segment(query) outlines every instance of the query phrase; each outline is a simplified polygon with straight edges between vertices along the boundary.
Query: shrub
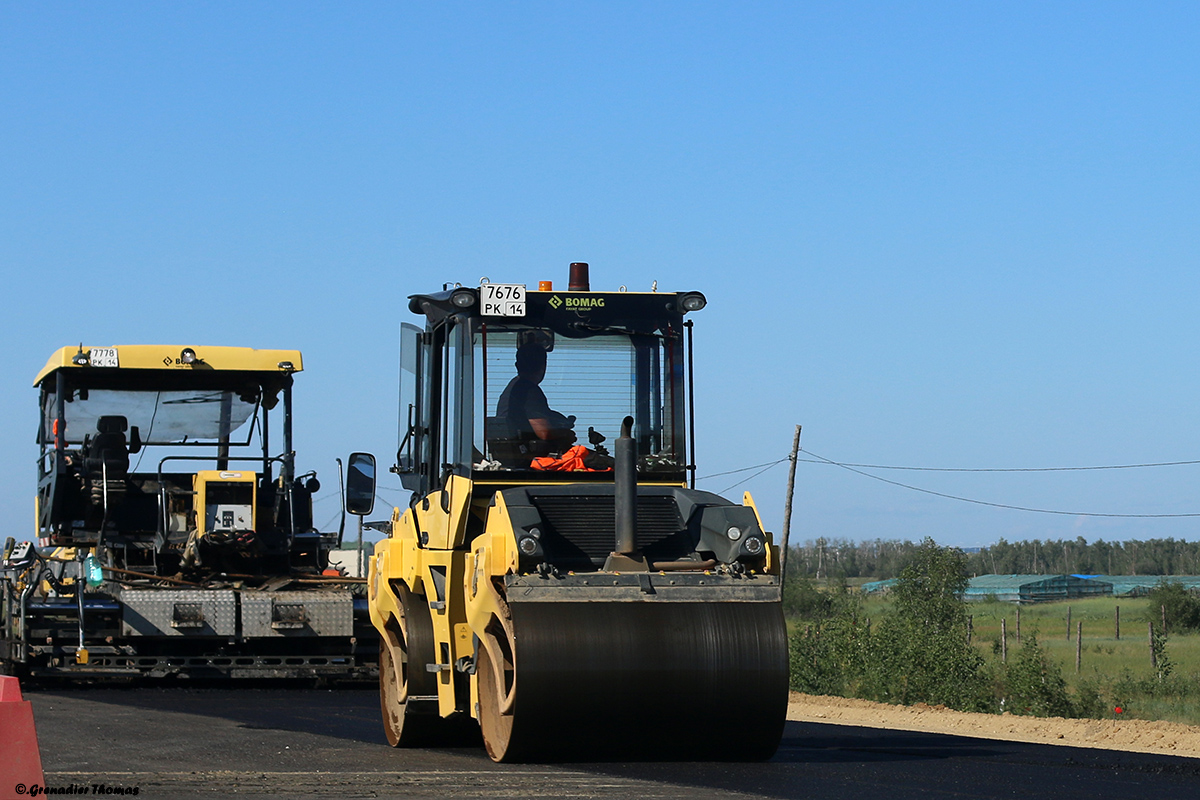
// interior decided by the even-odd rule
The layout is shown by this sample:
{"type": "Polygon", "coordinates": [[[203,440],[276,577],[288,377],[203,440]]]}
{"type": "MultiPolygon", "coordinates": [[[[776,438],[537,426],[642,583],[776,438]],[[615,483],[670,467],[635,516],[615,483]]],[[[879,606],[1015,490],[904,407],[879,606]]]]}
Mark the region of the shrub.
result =
{"type": "Polygon", "coordinates": [[[824,625],[806,626],[793,632],[789,645],[789,655],[790,685],[793,690],[811,694],[848,696],[848,680],[856,671],[850,645],[849,620],[840,618],[824,625]]]}
{"type": "Polygon", "coordinates": [[[1163,579],[1148,593],[1149,605],[1148,614],[1149,620],[1157,623],[1165,612],[1166,621],[1169,630],[1177,633],[1200,630],[1200,597],[1184,588],[1182,584],[1163,579]]]}
{"type": "Polygon", "coordinates": [[[829,593],[820,591],[809,577],[802,575],[790,576],[784,588],[783,604],[785,612],[788,616],[810,621],[825,620],[836,614],[836,598],[829,593]]]}
{"type": "Polygon", "coordinates": [[[1107,715],[1109,710],[1097,682],[1089,679],[1079,681],[1073,703],[1074,716],[1086,718],[1101,718],[1107,715]]]}
{"type": "Polygon", "coordinates": [[[1025,637],[1015,660],[1005,671],[1005,709],[1017,714],[1070,717],[1075,716],[1075,708],[1067,692],[1066,683],[1059,666],[1048,658],[1037,640],[1036,635],[1031,633],[1025,637]]]}
{"type": "Polygon", "coordinates": [[[861,606],[846,593],[830,595],[833,615],[823,623],[795,633],[791,641],[791,677],[794,690],[855,696],[892,703],[928,702],[966,710],[990,710],[993,695],[982,656],[968,644],[966,606],[959,596],[966,584],[965,557],[956,549],[939,547],[927,538],[915,551],[894,589],[895,610],[883,616],[873,628],[860,619],[861,606]]]}

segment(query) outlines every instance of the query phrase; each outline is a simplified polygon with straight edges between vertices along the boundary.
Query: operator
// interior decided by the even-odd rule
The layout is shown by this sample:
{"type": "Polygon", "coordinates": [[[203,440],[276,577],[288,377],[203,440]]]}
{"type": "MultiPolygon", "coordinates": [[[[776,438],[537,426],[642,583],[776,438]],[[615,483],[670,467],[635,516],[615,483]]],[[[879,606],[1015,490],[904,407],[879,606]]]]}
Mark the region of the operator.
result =
{"type": "Polygon", "coordinates": [[[531,444],[531,455],[537,456],[564,452],[576,441],[573,429],[576,417],[563,415],[549,408],[547,400],[539,385],[545,377],[547,362],[547,351],[538,343],[530,342],[520,346],[515,354],[517,374],[509,383],[499,398],[496,415],[505,419],[517,438],[531,444]]]}

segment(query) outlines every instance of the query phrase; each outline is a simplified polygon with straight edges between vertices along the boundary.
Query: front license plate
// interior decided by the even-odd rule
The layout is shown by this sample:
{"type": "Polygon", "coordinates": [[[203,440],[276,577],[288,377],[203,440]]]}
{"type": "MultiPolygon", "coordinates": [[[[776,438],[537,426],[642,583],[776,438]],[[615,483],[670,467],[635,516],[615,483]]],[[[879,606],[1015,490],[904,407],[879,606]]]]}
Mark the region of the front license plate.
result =
{"type": "Polygon", "coordinates": [[[89,361],[92,367],[119,367],[118,352],[117,348],[92,348],[89,353],[89,361]]]}

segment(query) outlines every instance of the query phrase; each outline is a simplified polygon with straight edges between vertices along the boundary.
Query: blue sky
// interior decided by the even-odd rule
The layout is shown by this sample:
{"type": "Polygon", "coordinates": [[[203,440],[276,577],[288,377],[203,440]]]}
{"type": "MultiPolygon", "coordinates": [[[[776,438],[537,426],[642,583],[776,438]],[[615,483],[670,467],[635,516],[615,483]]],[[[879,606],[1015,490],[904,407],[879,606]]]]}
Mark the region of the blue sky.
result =
{"type": "MultiPolygon", "coordinates": [[[[785,458],[795,423],[804,424],[804,447],[833,461],[938,467],[1041,467],[1140,463],[1200,459],[1196,364],[1200,77],[1200,7],[1186,3],[302,3],[0,4],[0,264],[3,276],[0,508],[16,536],[32,531],[36,410],[32,379],[52,351],[67,344],[180,343],[300,348],[306,356],[297,405],[301,462],[326,478],[318,522],[335,515],[333,458],[355,449],[395,452],[397,324],[413,320],[403,298],[449,281],[564,282],[569,261],[591,262],[594,288],[701,289],[711,302],[696,320],[700,476],[785,458]]],[[[965,546],[1017,538],[1196,538],[1200,518],[1140,519],[1038,514],[967,504],[887,485],[834,467],[800,463],[793,521],[794,537],[921,538],[965,546]]],[[[938,492],[1006,504],[1067,511],[1162,514],[1200,513],[1200,466],[1065,473],[875,473],[938,492]]],[[[752,490],[772,529],[782,520],[785,463],[732,490],[752,490]]],[[[721,491],[752,472],[700,482],[721,491]]]]}

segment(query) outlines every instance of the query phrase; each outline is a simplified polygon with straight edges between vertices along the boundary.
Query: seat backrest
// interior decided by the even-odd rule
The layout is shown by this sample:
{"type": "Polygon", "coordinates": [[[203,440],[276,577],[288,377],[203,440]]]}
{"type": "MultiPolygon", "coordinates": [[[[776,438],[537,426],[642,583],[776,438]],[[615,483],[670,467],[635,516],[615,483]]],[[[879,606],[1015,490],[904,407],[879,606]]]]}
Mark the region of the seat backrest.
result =
{"type": "Polygon", "coordinates": [[[105,465],[109,479],[122,479],[127,476],[129,465],[129,454],[125,432],[128,426],[127,419],[123,416],[101,416],[97,423],[97,435],[89,442],[87,459],[89,471],[97,473],[101,472],[101,464],[105,465]]]}
{"type": "Polygon", "coordinates": [[[507,467],[528,467],[531,459],[522,437],[518,435],[505,417],[497,416],[492,416],[485,419],[486,442],[489,457],[507,467]]]}

